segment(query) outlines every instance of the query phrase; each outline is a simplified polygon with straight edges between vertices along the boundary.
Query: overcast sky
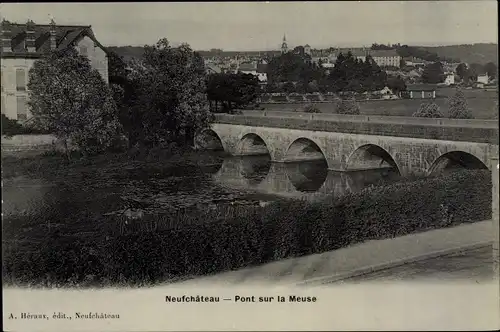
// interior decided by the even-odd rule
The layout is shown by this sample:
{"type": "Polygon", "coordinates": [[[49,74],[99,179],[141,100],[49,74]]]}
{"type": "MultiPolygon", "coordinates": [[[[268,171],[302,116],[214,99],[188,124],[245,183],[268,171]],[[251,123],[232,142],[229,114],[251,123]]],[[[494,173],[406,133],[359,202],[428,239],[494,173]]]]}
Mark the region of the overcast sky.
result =
{"type": "Polygon", "coordinates": [[[314,48],[334,46],[355,46],[370,45],[374,42],[381,43],[398,43],[416,45],[434,45],[491,42],[497,43],[497,2],[493,0],[478,0],[474,1],[407,1],[293,2],[267,2],[157,3],[50,3],[0,4],[0,15],[10,21],[24,23],[28,18],[37,23],[49,23],[51,15],[58,24],[78,24],[91,25],[98,40],[106,46],[141,45],[155,43],[159,38],[166,37],[173,42],[186,42],[196,49],[221,48],[225,50],[252,50],[279,49],[284,32],[291,47],[308,43],[314,48]]]}

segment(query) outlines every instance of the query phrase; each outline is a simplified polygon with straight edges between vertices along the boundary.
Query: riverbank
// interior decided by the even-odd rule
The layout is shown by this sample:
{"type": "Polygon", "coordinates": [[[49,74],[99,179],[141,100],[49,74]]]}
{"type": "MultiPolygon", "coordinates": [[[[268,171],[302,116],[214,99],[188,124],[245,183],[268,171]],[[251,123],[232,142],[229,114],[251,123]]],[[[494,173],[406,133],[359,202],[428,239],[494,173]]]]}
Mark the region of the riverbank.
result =
{"type": "Polygon", "coordinates": [[[146,285],[199,275],[204,275],[294,257],[333,250],[364,241],[394,237],[426,230],[485,220],[491,218],[491,180],[489,171],[465,171],[444,176],[422,179],[407,179],[385,186],[375,186],[357,193],[313,203],[293,200],[280,200],[264,207],[254,206],[227,207],[217,205],[210,209],[205,206],[188,205],[189,197],[181,197],[160,212],[151,215],[139,226],[124,233],[120,232],[120,219],[105,212],[122,208],[123,196],[141,199],[135,189],[140,186],[154,188],[157,181],[151,181],[153,173],[167,172],[170,190],[177,190],[180,182],[175,182],[176,172],[202,173],[213,165],[218,156],[197,152],[152,158],[148,161],[130,159],[122,154],[102,156],[65,163],[59,156],[48,156],[37,158],[2,158],[4,177],[12,179],[21,176],[28,178],[41,178],[54,185],[28,214],[4,217],[3,237],[4,259],[3,269],[4,283],[11,285],[26,285],[56,287],[73,286],[146,285]],[[147,224],[156,226],[152,228],[142,227],[147,224]]]}

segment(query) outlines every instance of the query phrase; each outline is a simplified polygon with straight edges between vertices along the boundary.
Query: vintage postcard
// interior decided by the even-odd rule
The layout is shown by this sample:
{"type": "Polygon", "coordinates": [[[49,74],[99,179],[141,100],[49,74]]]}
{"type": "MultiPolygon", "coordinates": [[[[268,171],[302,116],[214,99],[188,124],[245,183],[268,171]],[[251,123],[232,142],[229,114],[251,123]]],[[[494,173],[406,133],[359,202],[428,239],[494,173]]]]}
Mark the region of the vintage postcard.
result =
{"type": "Polygon", "coordinates": [[[1,3],[1,107],[3,331],[125,331],[320,330],[497,330],[500,326],[498,180],[498,2],[482,1],[167,2],[1,3]]]}

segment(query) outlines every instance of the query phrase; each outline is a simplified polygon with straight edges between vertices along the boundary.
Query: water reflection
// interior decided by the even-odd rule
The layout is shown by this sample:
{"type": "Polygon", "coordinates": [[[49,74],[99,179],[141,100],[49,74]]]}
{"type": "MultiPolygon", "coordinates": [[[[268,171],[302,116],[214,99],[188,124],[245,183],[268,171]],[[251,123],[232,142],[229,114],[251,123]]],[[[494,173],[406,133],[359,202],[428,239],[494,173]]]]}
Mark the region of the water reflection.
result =
{"type": "Polygon", "coordinates": [[[299,198],[309,200],[316,200],[332,194],[336,196],[342,195],[348,192],[357,192],[370,185],[379,182],[383,183],[393,181],[399,177],[398,172],[389,168],[349,172],[339,172],[329,171],[324,161],[288,163],[272,163],[268,156],[248,156],[244,157],[229,157],[224,160],[219,171],[212,176],[215,183],[237,190],[248,190],[264,194],[270,194],[275,196],[291,198],[299,198]]]}
{"type": "Polygon", "coordinates": [[[285,164],[285,170],[289,180],[298,192],[316,192],[322,187],[328,175],[328,166],[325,160],[321,160],[319,161],[311,161],[291,163],[285,164]]]}

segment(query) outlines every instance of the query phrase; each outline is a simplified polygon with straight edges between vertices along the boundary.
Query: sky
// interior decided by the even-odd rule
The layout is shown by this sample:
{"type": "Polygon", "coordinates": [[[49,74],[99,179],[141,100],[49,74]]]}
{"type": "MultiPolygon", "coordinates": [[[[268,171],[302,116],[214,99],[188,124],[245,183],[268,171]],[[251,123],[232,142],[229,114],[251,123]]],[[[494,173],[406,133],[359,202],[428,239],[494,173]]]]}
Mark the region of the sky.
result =
{"type": "Polygon", "coordinates": [[[413,45],[441,45],[483,43],[497,43],[497,2],[493,0],[478,0],[474,1],[395,1],[255,2],[215,2],[91,3],[0,3],[0,17],[13,22],[24,23],[29,19],[40,24],[47,24],[52,16],[56,24],[74,24],[91,25],[98,40],[105,46],[141,46],[154,43],[164,36],[175,45],[184,41],[197,50],[207,50],[213,48],[238,51],[279,49],[285,33],[289,47],[308,44],[315,48],[369,46],[373,43],[397,43],[413,45]]]}

